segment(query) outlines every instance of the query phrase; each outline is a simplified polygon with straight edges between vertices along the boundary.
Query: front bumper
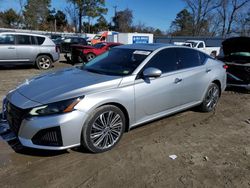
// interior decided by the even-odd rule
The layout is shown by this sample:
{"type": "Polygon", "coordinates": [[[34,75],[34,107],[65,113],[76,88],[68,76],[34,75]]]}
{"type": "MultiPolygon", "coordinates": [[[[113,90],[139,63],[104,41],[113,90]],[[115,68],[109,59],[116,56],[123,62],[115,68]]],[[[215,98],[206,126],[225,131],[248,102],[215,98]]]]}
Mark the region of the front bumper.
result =
{"type": "MultiPolygon", "coordinates": [[[[82,128],[87,117],[87,114],[77,110],[69,113],[64,114],[39,117],[26,118],[22,120],[20,127],[18,131],[17,136],[22,145],[27,147],[40,149],[53,150],[62,150],[74,147],[79,146],[81,142],[81,136],[82,128]],[[41,132],[45,132],[51,130],[57,129],[57,133],[62,138],[56,138],[56,134],[53,135],[53,131],[48,134],[44,134],[38,138],[47,139],[47,142],[42,142],[37,141],[38,136],[41,132]],[[50,144],[49,141],[51,139],[61,139],[61,142],[59,144],[55,144],[55,142],[50,144]]],[[[6,127],[6,121],[5,124],[6,127]]]]}

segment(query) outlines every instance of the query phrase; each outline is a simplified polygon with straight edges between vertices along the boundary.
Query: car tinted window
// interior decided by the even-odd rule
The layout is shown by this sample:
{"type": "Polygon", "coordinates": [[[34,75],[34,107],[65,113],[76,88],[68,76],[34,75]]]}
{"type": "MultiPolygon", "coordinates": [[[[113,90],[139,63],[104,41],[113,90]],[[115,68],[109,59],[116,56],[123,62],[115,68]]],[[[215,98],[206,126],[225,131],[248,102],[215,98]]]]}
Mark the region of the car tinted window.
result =
{"type": "Polygon", "coordinates": [[[8,34],[2,34],[4,35],[0,35],[0,44],[14,44],[15,43],[15,39],[14,35],[8,34]]]}
{"type": "Polygon", "coordinates": [[[103,43],[98,43],[93,46],[94,47],[99,49],[105,46],[105,44],[103,43]]]}
{"type": "Polygon", "coordinates": [[[86,45],[87,43],[85,39],[80,39],[81,44],[86,45]]]}
{"type": "Polygon", "coordinates": [[[174,48],[170,48],[162,50],[159,52],[148,62],[144,68],[152,67],[160,69],[162,72],[163,73],[174,71],[178,69],[178,62],[176,56],[176,49],[174,48]]]}
{"type": "Polygon", "coordinates": [[[209,56],[207,54],[200,52],[198,52],[199,56],[200,63],[203,64],[204,64],[206,60],[209,56]]]}
{"type": "Polygon", "coordinates": [[[198,48],[204,48],[204,46],[202,42],[198,45],[198,48]]]}
{"type": "Polygon", "coordinates": [[[36,37],[37,39],[38,45],[42,45],[45,40],[45,37],[36,37]]]}
{"type": "Polygon", "coordinates": [[[185,68],[189,68],[201,65],[199,54],[200,53],[196,50],[185,48],[178,48],[177,51],[177,55],[179,63],[179,67],[183,69],[185,68]]]}
{"type": "Polygon", "coordinates": [[[30,45],[31,43],[30,36],[24,35],[17,35],[17,44],[24,45],[30,45]]]}
{"type": "Polygon", "coordinates": [[[77,38],[72,38],[71,41],[73,43],[79,43],[79,40],[81,39],[77,38]]]}

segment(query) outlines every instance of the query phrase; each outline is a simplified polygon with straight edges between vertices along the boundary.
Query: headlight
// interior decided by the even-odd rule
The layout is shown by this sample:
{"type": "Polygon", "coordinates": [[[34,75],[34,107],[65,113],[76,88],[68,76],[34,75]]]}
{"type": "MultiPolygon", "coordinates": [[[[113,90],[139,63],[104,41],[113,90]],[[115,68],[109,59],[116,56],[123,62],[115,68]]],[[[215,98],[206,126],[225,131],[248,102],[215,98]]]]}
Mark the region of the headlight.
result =
{"type": "Polygon", "coordinates": [[[41,106],[36,107],[30,110],[29,113],[30,116],[43,116],[47,115],[58,114],[65,113],[73,111],[75,106],[80,102],[83,97],[78,97],[80,98],[75,98],[62,101],[48,104],[41,106]]]}

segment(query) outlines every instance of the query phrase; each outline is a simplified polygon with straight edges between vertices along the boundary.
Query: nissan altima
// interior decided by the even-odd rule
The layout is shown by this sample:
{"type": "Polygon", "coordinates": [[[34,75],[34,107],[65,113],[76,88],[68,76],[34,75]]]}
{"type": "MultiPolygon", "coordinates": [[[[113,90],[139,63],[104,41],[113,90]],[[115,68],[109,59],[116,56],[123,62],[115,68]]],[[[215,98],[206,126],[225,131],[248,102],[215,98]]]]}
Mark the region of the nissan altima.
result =
{"type": "Polygon", "coordinates": [[[15,133],[22,145],[29,147],[43,149],[60,150],[75,147],[80,145],[95,153],[107,151],[114,147],[119,141],[125,131],[144,123],[196,106],[203,112],[208,112],[214,110],[221,94],[226,86],[226,67],[222,62],[218,61],[202,52],[195,49],[167,44],[133,44],[115,47],[84,65],[44,74],[30,79],[8,93],[3,102],[3,111],[2,115],[7,121],[11,130],[15,133]]]}

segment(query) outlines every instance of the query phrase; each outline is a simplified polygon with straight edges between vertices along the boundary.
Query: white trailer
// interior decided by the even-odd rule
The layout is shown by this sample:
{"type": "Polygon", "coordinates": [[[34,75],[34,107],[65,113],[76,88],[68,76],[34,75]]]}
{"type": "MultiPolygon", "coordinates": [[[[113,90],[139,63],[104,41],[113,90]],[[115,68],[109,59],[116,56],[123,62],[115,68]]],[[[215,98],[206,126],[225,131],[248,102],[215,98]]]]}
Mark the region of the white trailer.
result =
{"type": "Polygon", "coordinates": [[[118,33],[118,38],[117,36],[118,41],[116,41],[123,44],[127,44],[144,43],[153,43],[153,34],[147,33],[118,33]]]}
{"type": "Polygon", "coordinates": [[[118,42],[123,44],[127,44],[144,43],[153,43],[153,34],[147,33],[123,33],[113,32],[109,34],[108,35],[106,41],[109,42],[118,42]]]}

